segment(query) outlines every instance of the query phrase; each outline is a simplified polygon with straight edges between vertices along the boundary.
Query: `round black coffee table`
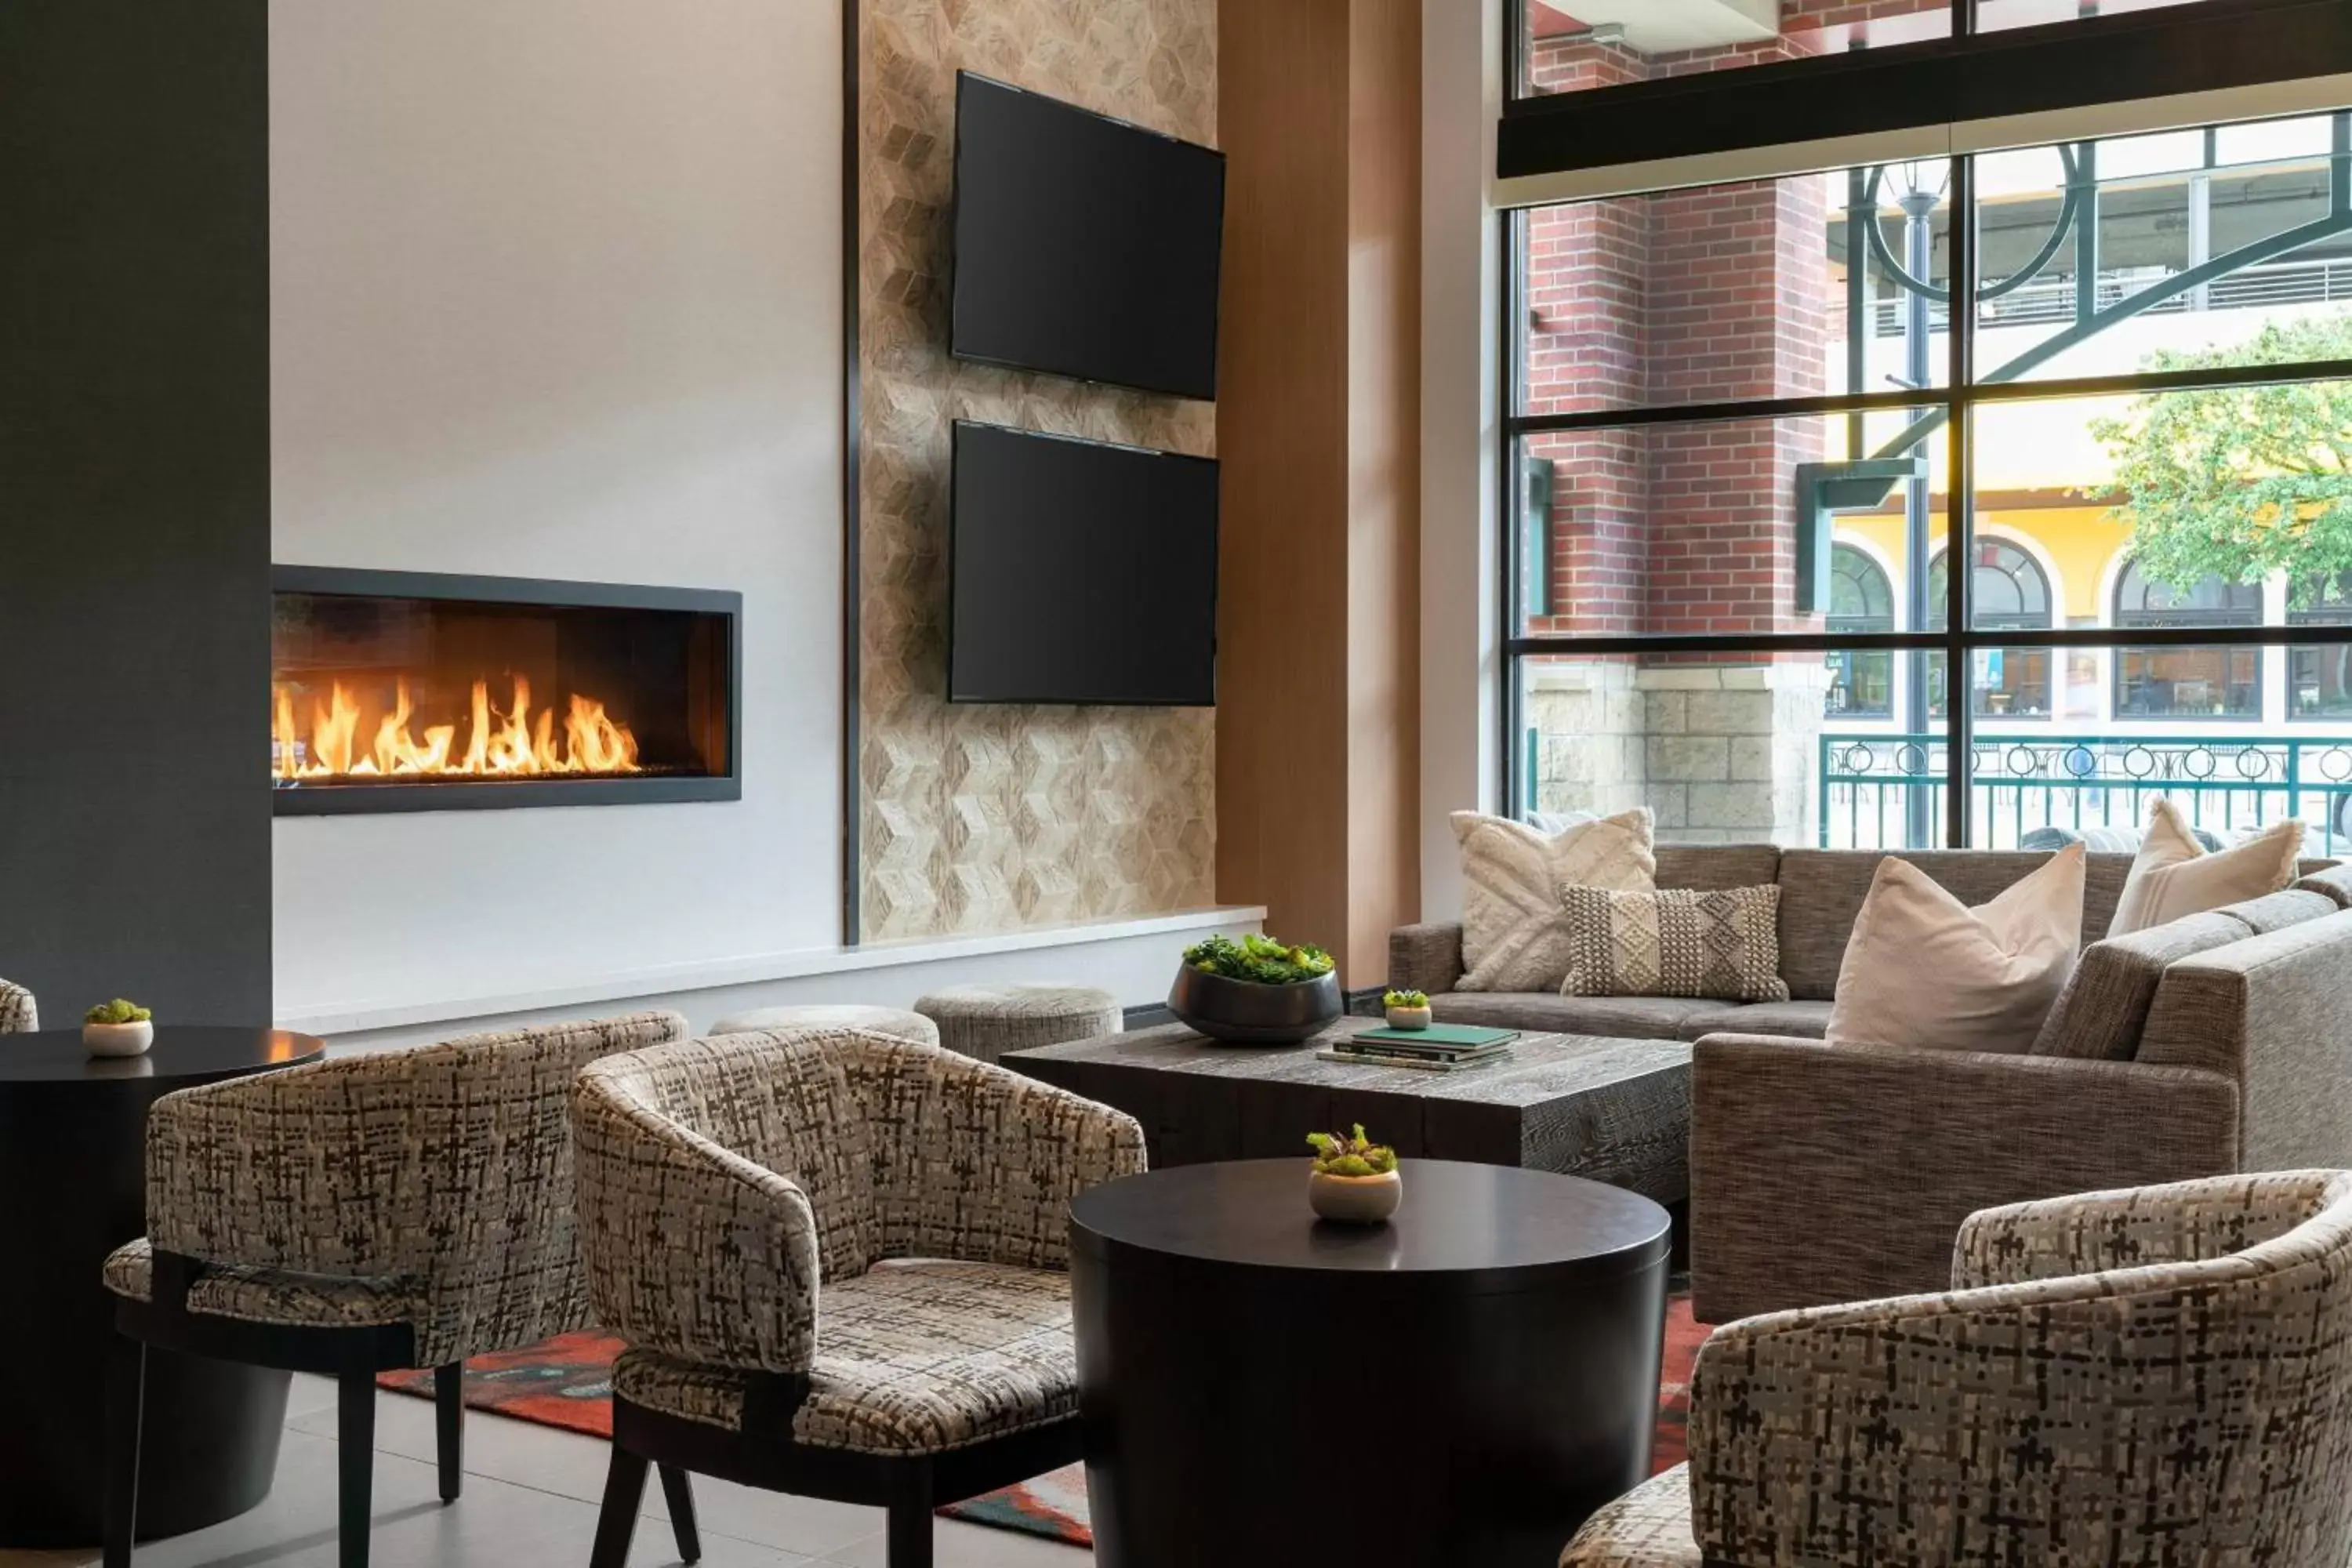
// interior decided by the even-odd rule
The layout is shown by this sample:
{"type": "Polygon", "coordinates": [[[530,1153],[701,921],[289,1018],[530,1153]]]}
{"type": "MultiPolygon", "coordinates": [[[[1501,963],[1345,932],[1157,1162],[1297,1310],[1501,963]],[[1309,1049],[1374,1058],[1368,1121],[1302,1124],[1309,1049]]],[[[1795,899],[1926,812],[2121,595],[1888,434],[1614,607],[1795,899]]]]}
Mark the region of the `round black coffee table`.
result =
{"type": "MultiPolygon", "coordinates": [[[[326,1047],[317,1037],[277,1031],[163,1026],[142,1058],[91,1058],[75,1029],[0,1036],[0,1264],[6,1277],[0,1301],[0,1548],[92,1546],[100,1541],[106,1351],[113,1326],[113,1299],[100,1281],[105,1256],[145,1231],[143,1138],[149,1105],[166,1092],[319,1058],[326,1047]]],[[[147,1361],[140,1519],[142,1536],[178,1534],[242,1512],[266,1498],[276,1464],[288,1385],[288,1375],[151,1350],[147,1361]]]]}
{"type": "Polygon", "coordinates": [[[1186,1568],[1220,1561],[1548,1565],[1591,1512],[1646,1479],[1656,1417],[1670,1232],[1667,1212],[1646,1198],[1598,1184],[1541,1172],[1448,1162],[1406,1161],[1402,1205],[1385,1227],[1348,1228],[1316,1220],[1307,1204],[1306,1160],[1187,1165],[1108,1184],[1072,1204],[1073,1289],[1096,1558],[1106,1568],[1186,1568]]]}

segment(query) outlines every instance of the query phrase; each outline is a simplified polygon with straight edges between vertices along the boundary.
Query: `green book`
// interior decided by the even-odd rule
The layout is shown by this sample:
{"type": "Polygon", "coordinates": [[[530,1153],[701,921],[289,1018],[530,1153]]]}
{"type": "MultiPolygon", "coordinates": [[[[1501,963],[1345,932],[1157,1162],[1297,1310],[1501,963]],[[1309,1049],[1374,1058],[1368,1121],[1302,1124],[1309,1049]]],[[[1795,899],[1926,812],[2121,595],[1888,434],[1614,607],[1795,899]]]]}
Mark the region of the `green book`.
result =
{"type": "Polygon", "coordinates": [[[1353,1039],[1392,1047],[1418,1047],[1435,1055],[1496,1047],[1517,1040],[1520,1031],[1488,1027],[1434,1024],[1420,1030],[1402,1030],[1383,1026],[1360,1031],[1353,1039]]]}

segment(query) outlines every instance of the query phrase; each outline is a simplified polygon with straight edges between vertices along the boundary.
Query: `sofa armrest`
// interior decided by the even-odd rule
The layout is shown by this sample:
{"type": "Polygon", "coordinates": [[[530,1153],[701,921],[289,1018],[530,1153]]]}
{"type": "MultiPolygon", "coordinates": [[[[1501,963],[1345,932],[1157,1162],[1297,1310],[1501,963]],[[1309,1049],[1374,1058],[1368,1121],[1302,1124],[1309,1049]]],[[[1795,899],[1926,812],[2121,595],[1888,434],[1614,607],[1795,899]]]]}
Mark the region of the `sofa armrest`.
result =
{"type": "Polygon", "coordinates": [[[2156,993],[2137,1054],[2138,1061],[2221,1073],[2241,1084],[2242,1162],[2247,1168],[2282,1170],[2352,1167],[2352,1088],[2344,1072],[2344,1020],[2352,1005],[2352,911],[2340,911],[2183,958],[2167,968],[2156,993]]]}
{"type": "Polygon", "coordinates": [[[1452,991],[1465,973],[1462,959],[1462,925],[1458,922],[1406,925],[1393,930],[1390,941],[1390,971],[1386,984],[1391,988],[1420,991],[1433,995],[1452,991]]]}
{"type": "Polygon", "coordinates": [[[1697,1043],[1693,1063],[1692,1254],[1696,1315],[1712,1323],[1781,1310],[1948,1289],[1960,1225],[1978,1210],[2063,1194],[2229,1174],[2240,1164],[2238,1088],[2229,1078],[2193,1069],[2057,1058],[1828,1046],[1783,1038],[1717,1034],[1697,1043]]]}

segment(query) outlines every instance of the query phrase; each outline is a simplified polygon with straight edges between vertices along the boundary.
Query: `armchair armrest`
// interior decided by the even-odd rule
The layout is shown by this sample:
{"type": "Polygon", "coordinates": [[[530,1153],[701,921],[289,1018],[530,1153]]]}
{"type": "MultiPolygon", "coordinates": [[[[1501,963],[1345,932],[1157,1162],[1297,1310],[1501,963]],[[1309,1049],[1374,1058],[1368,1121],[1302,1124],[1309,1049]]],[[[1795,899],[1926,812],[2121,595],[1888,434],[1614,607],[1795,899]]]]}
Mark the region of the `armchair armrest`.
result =
{"type": "Polygon", "coordinates": [[[1433,995],[1452,991],[1465,973],[1462,960],[1462,927],[1459,922],[1411,924],[1394,929],[1390,939],[1390,960],[1387,984],[1393,988],[1417,990],[1433,995]]]}
{"type": "Polygon", "coordinates": [[[1962,1291],[2167,1263],[2193,1263],[2229,1256],[2284,1234],[2322,1209],[2342,1177],[2336,1172],[2250,1173],[2133,1190],[2084,1194],[1978,1212],[1961,1225],[1953,1264],[1952,1289],[1962,1291]]]}
{"type": "Polygon", "coordinates": [[[583,1254],[595,1322],[634,1343],[698,1363],[786,1373],[807,1371],[815,1350],[820,1273],[818,1226],[808,1195],[800,1185],[657,1114],[604,1081],[593,1068],[576,1084],[572,1101],[583,1254]]]}
{"type": "Polygon", "coordinates": [[[2239,1165],[2238,1089],[2231,1079],[2197,1069],[2058,1058],[1849,1047],[1782,1038],[1717,1035],[1698,1041],[1693,1062],[1692,1247],[1696,1315],[1710,1323],[1798,1307],[1947,1289],[1959,1225],[1978,1210],[2060,1194],[2226,1174],[2239,1165]]]}
{"type": "Polygon", "coordinates": [[[24,987],[0,979],[0,1034],[33,1032],[38,1028],[37,1008],[34,993],[24,987]]]}
{"type": "Polygon", "coordinates": [[[210,1261],[344,1277],[393,1275],[404,1269],[386,1223],[395,1211],[395,1189],[404,1163],[398,1097],[383,1093],[367,1058],[292,1068],[173,1092],[151,1106],[146,1131],[146,1213],[153,1247],[210,1261]]]}
{"type": "Polygon", "coordinates": [[[872,1127],[884,1256],[940,1258],[1044,1268],[1067,1268],[1068,1203],[1087,1188],[1145,1169],[1145,1143],[1140,1125],[1127,1114],[1007,1070],[940,1049],[864,1033],[845,1061],[872,1127]]]}

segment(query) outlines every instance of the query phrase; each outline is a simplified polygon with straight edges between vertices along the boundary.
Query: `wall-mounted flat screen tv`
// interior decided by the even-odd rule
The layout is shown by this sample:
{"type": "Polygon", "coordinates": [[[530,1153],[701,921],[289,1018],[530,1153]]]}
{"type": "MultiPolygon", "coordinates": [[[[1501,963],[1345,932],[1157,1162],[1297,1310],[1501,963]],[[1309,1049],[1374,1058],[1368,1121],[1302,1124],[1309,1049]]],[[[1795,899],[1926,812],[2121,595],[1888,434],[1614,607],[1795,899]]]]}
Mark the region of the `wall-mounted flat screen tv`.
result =
{"type": "Polygon", "coordinates": [[[958,421],[953,440],[949,693],[950,701],[1206,707],[1214,703],[1219,466],[1211,459],[958,421]]]}
{"type": "Polygon", "coordinates": [[[1202,400],[1216,395],[1218,308],[1225,178],[1225,155],[967,72],[959,75],[950,346],[955,357],[1202,400]]]}

